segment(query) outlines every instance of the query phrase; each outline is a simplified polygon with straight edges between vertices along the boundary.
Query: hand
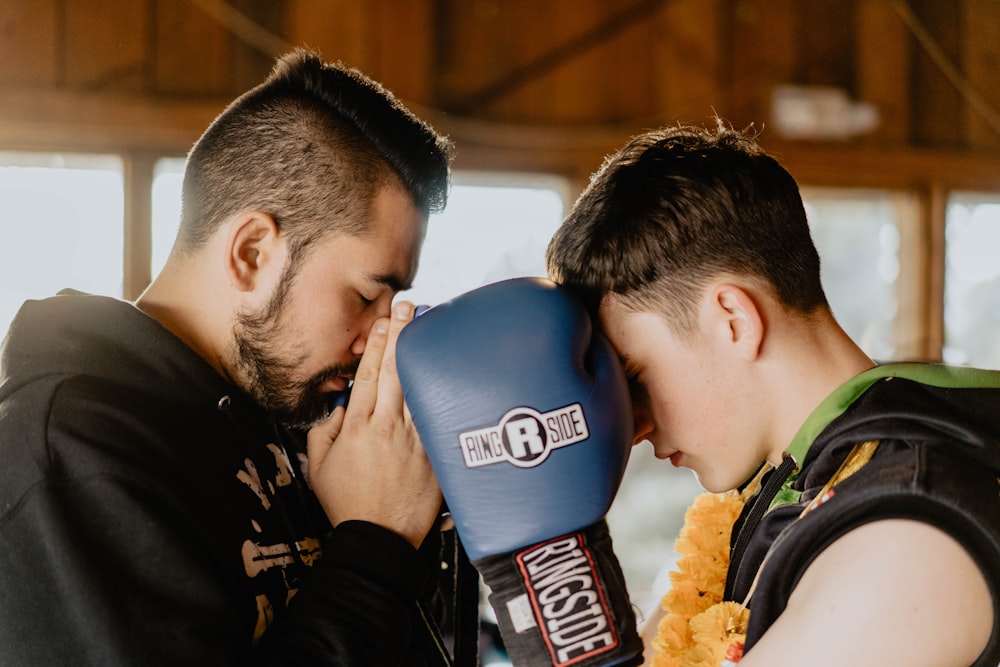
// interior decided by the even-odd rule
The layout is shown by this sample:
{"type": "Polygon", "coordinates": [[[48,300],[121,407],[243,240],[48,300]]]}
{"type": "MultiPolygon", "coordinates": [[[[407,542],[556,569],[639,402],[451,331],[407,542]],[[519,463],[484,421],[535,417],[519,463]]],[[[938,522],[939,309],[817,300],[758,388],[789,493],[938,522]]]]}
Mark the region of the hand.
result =
{"type": "Polygon", "coordinates": [[[407,301],[395,304],[392,319],[381,318],[374,323],[356,374],[348,408],[337,407],[328,419],[311,429],[308,434],[309,475],[311,485],[333,525],[350,520],[364,520],[394,531],[418,548],[435,522],[442,502],[440,490],[404,402],[396,370],[395,346],[399,331],[413,318],[413,305],[407,301]]]}

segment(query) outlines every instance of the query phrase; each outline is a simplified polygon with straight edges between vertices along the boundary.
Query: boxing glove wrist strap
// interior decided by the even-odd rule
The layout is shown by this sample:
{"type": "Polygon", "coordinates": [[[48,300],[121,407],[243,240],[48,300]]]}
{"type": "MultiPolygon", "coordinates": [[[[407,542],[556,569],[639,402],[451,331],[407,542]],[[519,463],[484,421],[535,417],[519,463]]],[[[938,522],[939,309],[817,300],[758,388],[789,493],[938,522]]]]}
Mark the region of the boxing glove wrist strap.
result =
{"type": "Polygon", "coordinates": [[[635,618],[619,563],[613,551],[606,521],[601,520],[583,529],[508,553],[483,558],[474,563],[490,590],[489,601],[496,614],[504,645],[514,666],[549,667],[622,667],[642,664],[642,646],[635,629],[635,618]]]}

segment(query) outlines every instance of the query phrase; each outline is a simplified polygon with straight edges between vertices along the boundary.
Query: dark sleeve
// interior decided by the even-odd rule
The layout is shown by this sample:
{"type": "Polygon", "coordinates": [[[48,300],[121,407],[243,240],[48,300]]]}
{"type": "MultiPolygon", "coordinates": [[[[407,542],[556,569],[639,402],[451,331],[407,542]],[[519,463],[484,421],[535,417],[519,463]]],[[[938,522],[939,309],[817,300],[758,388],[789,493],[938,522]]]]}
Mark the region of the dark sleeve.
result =
{"type": "Polygon", "coordinates": [[[0,664],[94,664],[109,665],[162,664],[215,665],[233,664],[234,648],[249,642],[242,627],[253,620],[234,613],[227,603],[235,593],[230,582],[178,522],[178,515],[161,506],[147,488],[114,477],[98,475],[80,479],[49,479],[36,485],[0,523],[0,590],[4,591],[0,612],[0,664]]]}
{"type": "Polygon", "coordinates": [[[420,588],[428,576],[426,559],[404,539],[392,532],[366,522],[352,521],[337,525],[328,541],[323,555],[290,605],[287,615],[266,632],[259,645],[256,663],[270,665],[316,665],[320,664],[388,666],[401,664],[411,640],[411,622],[420,588]]]}

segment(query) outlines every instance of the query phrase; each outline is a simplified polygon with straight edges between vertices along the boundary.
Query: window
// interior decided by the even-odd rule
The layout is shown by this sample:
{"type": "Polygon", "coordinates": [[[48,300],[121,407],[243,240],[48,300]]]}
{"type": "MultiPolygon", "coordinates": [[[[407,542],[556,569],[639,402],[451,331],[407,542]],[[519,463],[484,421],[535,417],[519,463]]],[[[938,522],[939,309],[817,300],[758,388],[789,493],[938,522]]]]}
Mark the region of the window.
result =
{"type": "Polygon", "coordinates": [[[820,188],[803,188],[802,193],[813,239],[820,255],[822,284],[834,315],[848,334],[873,358],[884,361],[898,358],[905,353],[900,348],[896,320],[900,307],[898,284],[901,268],[901,236],[906,210],[899,200],[901,196],[887,191],[820,188]]]}
{"type": "Polygon", "coordinates": [[[163,158],[155,162],[152,187],[151,276],[156,276],[164,265],[173,245],[180,221],[181,209],[181,193],[185,159],[181,158],[163,158]]]}
{"type": "Polygon", "coordinates": [[[65,288],[112,296],[122,296],[124,257],[124,205],[122,163],[116,156],[18,153],[0,153],[0,199],[5,205],[4,240],[0,247],[0,337],[4,334],[23,301],[51,296],[65,288]]]}
{"type": "Polygon", "coordinates": [[[945,362],[1000,369],[1000,262],[996,256],[1000,245],[1000,194],[953,193],[947,208],[945,233],[946,247],[944,311],[945,340],[943,358],[945,362]]]}
{"type": "Polygon", "coordinates": [[[455,177],[446,210],[431,216],[418,270],[412,289],[402,294],[401,298],[431,305],[444,301],[481,285],[516,276],[545,276],[544,254],[549,240],[563,219],[567,187],[562,180],[534,175],[475,175],[458,173],[455,177]]]}

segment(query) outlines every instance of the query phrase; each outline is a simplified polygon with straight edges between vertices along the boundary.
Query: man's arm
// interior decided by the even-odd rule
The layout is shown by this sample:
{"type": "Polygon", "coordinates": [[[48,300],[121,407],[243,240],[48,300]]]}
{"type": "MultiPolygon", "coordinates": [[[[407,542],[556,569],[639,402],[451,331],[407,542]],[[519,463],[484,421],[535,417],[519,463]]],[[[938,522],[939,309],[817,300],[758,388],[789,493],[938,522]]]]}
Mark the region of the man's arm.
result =
{"type": "Polygon", "coordinates": [[[833,543],[809,566],[792,594],[784,612],[741,662],[741,667],[800,665],[851,665],[855,667],[894,665],[913,667],[966,667],[974,662],[985,647],[993,628],[993,603],[986,581],[973,559],[951,536],[927,524],[908,520],[881,520],[856,528],[833,543]]]}

